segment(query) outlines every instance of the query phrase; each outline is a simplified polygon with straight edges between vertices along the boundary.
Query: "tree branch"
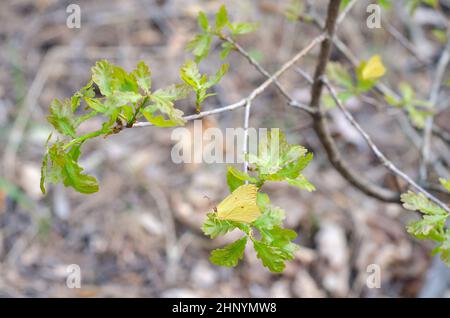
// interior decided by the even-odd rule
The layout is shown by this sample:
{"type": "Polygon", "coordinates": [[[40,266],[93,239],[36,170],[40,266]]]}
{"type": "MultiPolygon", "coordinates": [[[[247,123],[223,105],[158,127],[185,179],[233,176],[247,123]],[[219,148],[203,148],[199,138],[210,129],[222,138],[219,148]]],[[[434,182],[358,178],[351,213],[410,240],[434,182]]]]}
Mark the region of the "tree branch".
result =
{"type": "MultiPolygon", "coordinates": [[[[182,118],[187,121],[198,119],[211,115],[233,110],[243,107],[247,104],[248,101],[252,101],[258,96],[265,91],[265,89],[277,80],[281,75],[295,64],[299,60],[311,51],[315,46],[324,41],[326,37],[325,34],[321,34],[314,39],[303,49],[297,53],[297,54],[284,64],[283,64],[281,68],[255,89],[245,98],[233,104],[228,105],[223,107],[201,112],[199,114],[189,115],[182,118]]],[[[136,122],[131,128],[154,126],[149,122],[136,122]]]]}
{"type": "Polygon", "coordinates": [[[330,0],[325,28],[327,35],[327,39],[322,43],[321,50],[312,82],[310,106],[319,110],[314,116],[314,128],[326,151],[329,161],[342,176],[354,186],[368,195],[387,202],[398,202],[400,197],[398,193],[382,188],[374,184],[355,173],[346,165],[342,159],[336,144],[329,130],[327,121],[320,104],[323,87],[322,77],[325,73],[329,58],[340,4],[341,0],[330,0]]]}
{"type": "Polygon", "coordinates": [[[405,173],[395,166],[381,151],[372,140],[370,137],[362,128],[352,115],[345,107],[338,97],[336,92],[326,79],[322,78],[321,80],[329,91],[333,99],[343,113],[347,119],[356,129],[360,133],[376,156],[384,166],[394,174],[406,181],[409,185],[432,201],[443,209],[450,214],[450,209],[447,205],[431,194],[424,189],[405,173]]]}
{"type": "MultiPolygon", "coordinates": [[[[446,69],[450,61],[450,41],[448,41],[444,50],[439,60],[435,71],[433,75],[433,81],[429,98],[429,102],[435,109],[439,98],[439,93],[440,89],[446,69]]],[[[434,116],[430,115],[426,120],[425,126],[423,132],[423,141],[421,154],[420,177],[420,181],[426,181],[428,176],[428,167],[430,159],[431,144],[432,134],[433,134],[434,116]]]]}

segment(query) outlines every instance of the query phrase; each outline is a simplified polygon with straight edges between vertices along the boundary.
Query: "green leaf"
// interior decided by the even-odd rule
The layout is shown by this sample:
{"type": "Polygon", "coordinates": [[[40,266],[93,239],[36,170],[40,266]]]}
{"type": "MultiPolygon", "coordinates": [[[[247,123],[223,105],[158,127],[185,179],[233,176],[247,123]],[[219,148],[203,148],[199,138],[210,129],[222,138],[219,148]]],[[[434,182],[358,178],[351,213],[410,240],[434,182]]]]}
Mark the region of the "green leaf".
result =
{"type": "Polygon", "coordinates": [[[216,15],[216,23],[215,27],[217,32],[220,32],[227,23],[229,23],[228,18],[228,14],[225,5],[222,5],[216,15]]]}
{"type": "Polygon", "coordinates": [[[206,14],[202,11],[200,11],[198,15],[198,23],[201,29],[206,32],[209,30],[209,23],[206,14]]]}
{"type": "Polygon", "coordinates": [[[261,179],[264,180],[280,181],[286,179],[287,177],[296,178],[299,174],[301,170],[305,167],[312,157],[305,157],[307,153],[307,149],[299,145],[294,145],[288,144],[284,135],[279,129],[272,129],[266,138],[261,138],[258,149],[258,155],[250,154],[247,157],[248,161],[253,165],[255,165],[261,179]]]}
{"type": "Polygon", "coordinates": [[[235,229],[236,227],[235,223],[224,220],[219,220],[217,217],[216,213],[209,213],[206,220],[203,224],[202,226],[202,230],[205,235],[210,236],[212,240],[213,239],[217,237],[225,234],[235,229]]]}
{"type": "Polygon", "coordinates": [[[222,50],[220,54],[220,57],[222,60],[226,58],[229,54],[232,49],[234,49],[234,45],[232,43],[228,42],[224,42],[221,44],[222,50]]]}
{"type": "Polygon", "coordinates": [[[77,163],[80,153],[81,144],[75,145],[67,152],[64,151],[63,145],[61,142],[57,142],[48,148],[47,158],[44,160],[42,169],[44,178],[54,183],[61,182],[66,186],[72,187],[78,192],[87,194],[97,192],[98,190],[98,185],[97,180],[93,177],[82,173],[83,169],[77,163]]]}
{"type": "Polygon", "coordinates": [[[204,84],[204,86],[207,90],[208,89],[217,84],[218,84],[223,77],[227,72],[229,68],[229,64],[226,63],[222,65],[221,66],[214,76],[209,77],[208,82],[204,84]]]}
{"type": "Polygon", "coordinates": [[[173,120],[167,119],[162,115],[155,115],[147,110],[148,109],[144,109],[140,111],[143,114],[147,121],[158,127],[173,127],[177,126],[184,125],[184,122],[180,122],[179,120],[175,121],[173,120]]]}
{"type": "Polygon", "coordinates": [[[8,199],[9,199],[17,203],[21,208],[32,210],[35,206],[35,202],[24,193],[16,184],[5,179],[1,177],[0,178],[0,190],[2,193],[2,195],[6,195],[8,199]]]}
{"type": "Polygon", "coordinates": [[[233,23],[231,29],[233,35],[237,35],[249,33],[256,31],[259,25],[258,23],[241,23],[237,22],[239,23],[233,23]]]}
{"type": "Polygon", "coordinates": [[[285,267],[285,260],[286,262],[285,254],[283,251],[276,247],[263,242],[257,240],[253,240],[253,245],[258,257],[262,262],[264,266],[268,268],[271,272],[278,273],[283,271],[285,267]]]}
{"type": "Polygon", "coordinates": [[[425,214],[432,215],[447,215],[447,213],[441,208],[435,204],[431,202],[421,193],[417,194],[411,191],[408,192],[401,195],[401,200],[403,203],[404,208],[414,211],[419,211],[425,214]]]}
{"type": "Polygon", "coordinates": [[[188,60],[182,67],[180,70],[180,76],[184,83],[188,85],[193,88],[196,93],[196,101],[197,109],[199,112],[199,107],[202,102],[208,97],[214,94],[208,94],[207,91],[209,89],[214,85],[216,85],[228,70],[228,64],[222,65],[215,75],[208,78],[205,74],[201,74],[196,63],[192,61],[188,60]]]}
{"type": "Polygon", "coordinates": [[[445,225],[445,222],[448,216],[444,215],[424,215],[422,220],[418,221],[412,222],[407,226],[407,232],[412,235],[419,239],[431,239],[437,241],[443,241],[443,235],[442,231],[445,225]]]}
{"type": "Polygon", "coordinates": [[[432,32],[433,36],[442,44],[445,44],[447,41],[447,35],[445,31],[443,30],[437,29],[433,29],[432,32]]]}
{"type": "Polygon", "coordinates": [[[418,128],[424,128],[426,120],[426,119],[433,113],[429,111],[419,110],[412,106],[411,107],[407,107],[407,111],[410,118],[414,126],[418,128]]]}
{"type": "Polygon", "coordinates": [[[334,62],[332,62],[328,64],[327,69],[327,74],[330,79],[334,81],[339,85],[342,86],[347,89],[352,90],[354,86],[354,84],[353,79],[351,75],[342,65],[342,64],[334,62]]]}
{"type": "Polygon", "coordinates": [[[271,229],[276,226],[281,226],[283,221],[285,218],[285,211],[278,207],[271,205],[269,200],[269,204],[266,204],[258,202],[258,204],[262,213],[261,215],[253,224],[256,228],[261,229],[271,229]]]}
{"type": "Polygon", "coordinates": [[[445,239],[445,226],[448,215],[443,209],[431,202],[422,194],[416,194],[410,190],[409,192],[401,195],[401,201],[403,202],[403,206],[407,209],[415,211],[419,211],[425,214],[421,220],[410,223],[407,227],[407,232],[419,239],[430,239],[439,242],[443,242],[445,239]]]}
{"type": "Polygon", "coordinates": [[[450,178],[449,180],[443,179],[445,178],[440,178],[439,180],[442,185],[446,190],[450,191],[450,178]]]}
{"type": "Polygon", "coordinates": [[[436,248],[435,252],[437,252],[441,254],[440,257],[442,261],[446,264],[446,266],[450,267],[450,230],[448,229],[447,228],[443,242],[436,248]]]}
{"type": "Polygon", "coordinates": [[[47,173],[48,159],[48,153],[45,153],[44,157],[43,155],[43,159],[41,167],[40,186],[41,192],[44,194],[46,194],[45,182],[47,173]]]}
{"type": "Polygon", "coordinates": [[[69,136],[75,138],[76,134],[75,117],[73,112],[72,103],[68,100],[63,101],[65,102],[61,102],[57,99],[54,99],[50,106],[50,114],[47,119],[54,127],[57,131],[64,135],[69,136]]]}
{"type": "Polygon", "coordinates": [[[98,112],[103,113],[107,112],[109,110],[108,106],[105,105],[101,103],[99,99],[87,98],[85,98],[85,100],[88,106],[98,112]]]}
{"type": "Polygon", "coordinates": [[[290,22],[296,22],[302,15],[304,11],[304,6],[301,0],[291,0],[288,8],[285,13],[285,14],[287,18],[290,22]]]}
{"type": "Polygon", "coordinates": [[[134,75],[132,74],[128,74],[123,68],[113,65],[106,60],[102,60],[97,62],[95,66],[92,69],[92,78],[99,88],[103,96],[112,97],[119,100],[122,104],[125,102],[134,102],[141,97],[138,93],[138,84],[134,75]]]}
{"type": "Polygon", "coordinates": [[[303,190],[307,190],[305,191],[311,192],[316,190],[315,186],[306,179],[307,178],[302,175],[300,175],[295,179],[291,179],[287,178],[286,181],[291,185],[295,186],[300,189],[303,190]]]}
{"type": "Polygon", "coordinates": [[[432,115],[431,106],[428,102],[416,99],[414,89],[407,83],[403,82],[399,84],[399,88],[401,95],[401,100],[389,95],[385,96],[386,101],[391,105],[396,107],[405,109],[406,110],[411,121],[415,127],[419,128],[423,128],[425,124],[426,118],[432,115]],[[422,107],[422,109],[419,108],[422,107]]]}
{"type": "Polygon", "coordinates": [[[247,236],[244,237],[225,247],[225,248],[213,250],[211,254],[210,261],[214,264],[220,266],[232,267],[236,266],[239,260],[243,258],[245,248],[247,241],[247,236]]]}
{"type": "Polygon", "coordinates": [[[273,181],[281,181],[289,179],[295,179],[300,176],[304,178],[300,173],[306,168],[313,158],[313,153],[307,153],[307,154],[298,158],[298,160],[289,163],[285,165],[278,171],[274,174],[267,177],[268,180],[273,181]]]}
{"type": "Polygon", "coordinates": [[[197,64],[193,61],[189,60],[185,62],[185,64],[181,67],[180,72],[180,76],[183,81],[190,86],[197,90],[200,88],[201,84],[201,79],[202,77],[199,70],[197,64]]]}
{"type": "Polygon", "coordinates": [[[173,85],[163,89],[159,89],[152,94],[149,99],[151,100],[150,105],[140,110],[141,112],[149,122],[151,122],[156,125],[165,127],[170,126],[184,125],[185,121],[183,117],[184,113],[180,109],[175,108],[174,103],[176,101],[187,97],[188,91],[186,85],[173,85]],[[161,116],[156,115],[156,112],[160,112],[168,117],[168,120],[161,116]]]}
{"type": "Polygon", "coordinates": [[[340,4],[340,11],[344,10],[348,5],[350,2],[350,0],[342,0],[340,4]]]}
{"type": "Polygon", "coordinates": [[[114,66],[106,60],[102,60],[97,62],[95,66],[91,69],[92,74],[92,78],[99,88],[102,95],[107,96],[111,95],[113,91],[112,83],[114,76],[114,66]]]}
{"type": "Polygon", "coordinates": [[[263,241],[270,245],[279,249],[283,254],[283,258],[286,260],[290,260],[294,259],[294,252],[300,247],[296,244],[291,242],[291,241],[295,240],[297,236],[296,232],[289,229],[284,229],[279,226],[275,226],[270,229],[265,229],[261,230],[261,234],[263,238],[263,241]]]}
{"type": "Polygon", "coordinates": [[[192,53],[196,58],[195,57],[196,62],[200,62],[202,59],[206,58],[209,54],[210,49],[212,40],[212,36],[209,34],[199,34],[191,41],[187,44],[186,49],[192,52],[192,53]]]}
{"type": "Polygon", "coordinates": [[[148,66],[143,61],[139,61],[137,65],[137,67],[132,73],[135,77],[137,81],[139,87],[147,94],[151,93],[150,92],[152,82],[151,77],[151,72],[148,66]]]}
{"type": "Polygon", "coordinates": [[[72,111],[74,113],[80,105],[81,101],[81,99],[86,98],[91,98],[95,97],[95,94],[93,85],[93,81],[91,80],[87,85],[82,88],[71,97],[72,111]]]}
{"type": "Polygon", "coordinates": [[[41,167],[40,188],[42,193],[45,194],[46,194],[45,184],[47,175],[48,164],[49,156],[47,148],[48,148],[48,145],[52,136],[52,133],[50,133],[47,139],[45,144],[46,152],[43,157],[43,159],[41,167]]]}
{"type": "Polygon", "coordinates": [[[232,192],[247,181],[251,183],[257,183],[258,181],[257,179],[250,176],[246,173],[231,166],[227,166],[227,183],[231,192],[232,192]]]}

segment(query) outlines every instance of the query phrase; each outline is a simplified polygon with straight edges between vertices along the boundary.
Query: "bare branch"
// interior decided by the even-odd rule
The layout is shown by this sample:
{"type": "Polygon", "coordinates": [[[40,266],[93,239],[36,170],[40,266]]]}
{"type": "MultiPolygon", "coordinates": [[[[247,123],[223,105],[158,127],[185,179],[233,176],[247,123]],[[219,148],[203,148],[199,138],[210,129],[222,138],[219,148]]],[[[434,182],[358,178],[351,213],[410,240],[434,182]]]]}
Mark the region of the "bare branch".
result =
{"type": "MultiPolygon", "coordinates": [[[[248,100],[245,107],[244,122],[244,130],[243,143],[243,147],[242,152],[244,156],[248,153],[248,136],[249,122],[251,106],[251,100],[248,100]]],[[[243,169],[244,173],[248,173],[248,162],[245,158],[243,164],[243,169]]]]}
{"type": "Polygon", "coordinates": [[[431,194],[424,189],[405,173],[395,166],[381,151],[372,140],[369,135],[365,132],[359,124],[354,118],[352,114],[347,110],[341,101],[338,97],[336,92],[334,89],[325,78],[322,78],[322,81],[329,91],[333,99],[343,113],[347,119],[357,130],[365,140],[375,155],[385,167],[389,170],[394,174],[401,178],[405,181],[413,188],[424,195],[447,212],[450,214],[450,209],[447,205],[431,194]]]}
{"type": "MultiPolygon", "coordinates": [[[[233,104],[228,105],[223,107],[201,112],[197,114],[182,117],[187,121],[198,119],[211,115],[233,110],[242,107],[246,105],[248,101],[252,101],[258,96],[265,91],[265,89],[269,86],[276,80],[286,71],[290,68],[299,60],[311,51],[315,46],[324,41],[326,37],[325,34],[321,34],[313,40],[303,49],[299,52],[292,58],[284,64],[283,64],[281,68],[255,89],[245,98],[233,104]]],[[[153,124],[149,122],[137,122],[130,128],[139,127],[144,127],[153,126],[153,124]]]]}
{"type": "Polygon", "coordinates": [[[398,202],[400,195],[397,193],[380,187],[363,178],[359,175],[353,172],[351,168],[346,165],[342,159],[339,151],[329,130],[327,121],[321,107],[320,102],[323,85],[321,78],[325,72],[330,54],[332,41],[334,34],[337,16],[340,4],[340,0],[330,0],[327,19],[325,26],[328,37],[322,44],[321,50],[314,76],[314,79],[310,79],[309,76],[305,76],[304,72],[300,71],[303,76],[312,83],[311,94],[311,99],[310,106],[319,110],[314,116],[314,128],[326,151],[328,158],[332,164],[341,175],[354,186],[368,195],[387,202],[398,202]]]}
{"type": "MultiPolygon", "coordinates": [[[[429,102],[435,109],[438,101],[440,88],[442,84],[443,78],[447,67],[450,61],[450,41],[448,41],[444,50],[439,60],[435,71],[433,77],[434,79],[432,85],[429,100],[429,102]]],[[[423,141],[421,154],[420,177],[420,181],[426,181],[428,176],[428,167],[430,159],[431,143],[434,121],[434,115],[429,115],[431,116],[427,117],[423,133],[423,141]]]]}

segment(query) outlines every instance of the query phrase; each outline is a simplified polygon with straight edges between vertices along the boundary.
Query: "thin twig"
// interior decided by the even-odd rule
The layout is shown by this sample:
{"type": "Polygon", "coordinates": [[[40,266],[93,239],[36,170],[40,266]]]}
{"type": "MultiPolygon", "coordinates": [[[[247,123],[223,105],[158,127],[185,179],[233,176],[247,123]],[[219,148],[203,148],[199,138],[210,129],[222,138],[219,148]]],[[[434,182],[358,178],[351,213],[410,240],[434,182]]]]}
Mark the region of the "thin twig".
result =
{"type": "Polygon", "coordinates": [[[321,80],[327,88],[335,102],[343,113],[347,119],[356,129],[364,139],[375,155],[385,167],[389,170],[394,174],[401,178],[405,181],[413,188],[424,195],[447,212],[450,214],[450,209],[447,205],[431,194],[424,189],[405,173],[398,168],[386,157],[372,140],[370,136],[365,132],[359,124],[354,118],[352,114],[347,110],[341,101],[338,97],[336,92],[332,86],[331,86],[326,78],[322,78],[321,80]]]}
{"type": "MultiPolygon", "coordinates": [[[[259,86],[255,89],[245,98],[233,104],[228,105],[223,107],[201,112],[202,113],[186,116],[182,118],[187,121],[198,119],[211,115],[233,110],[243,107],[247,104],[248,101],[252,101],[258,96],[265,91],[265,89],[269,86],[276,80],[286,71],[290,68],[300,59],[310,52],[315,46],[324,41],[326,37],[325,34],[321,34],[313,40],[303,49],[299,52],[292,58],[284,64],[282,66],[277,72],[272,75],[265,81],[259,86]]],[[[153,124],[146,122],[137,122],[131,128],[140,127],[144,127],[153,126],[153,124]]]]}
{"type": "Polygon", "coordinates": [[[336,28],[340,27],[339,26],[344,20],[346,16],[351,10],[358,1],[359,0],[351,0],[351,2],[346,5],[343,11],[338,18],[336,22],[336,28]]]}
{"type": "MultiPolygon", "coordinates": [[[[350,49],[338,36],[333,36],[333,43],[341,54],[355,67],[359,66],[360,61],[353,53],[350,49]]],[[[381,82],[377,82],[374,88],[383,95],[389,95],[397,99],[401,98],[396,92],[381,82]]],[[[450,143],[450,134],[447,133],[434,125],[432,128],[433,133],[447,143],[450,143]]],[[[321,18],[315,15],[311,15],[307,20],[305,16],[304,18],[306,21],[312,19],[313,23],[322,30],[324,23],[321,18]]]]}
{"type": "MultiPolygon", "coordinates": [[[[248,100],[245,107],[244,122],[243,146],[242,153],[244,157],[248,152],[248,136],[249,122],[251,106],[252,105],[251,100],[248,100]]],[[[245,157],[243,161],[243,172],[246,173],[248,172],[248,162],[245,157]]]]}
{"type": "Polygon", "coordinates": [[[386,31],[387,30],[390,35],[397,41],[408,51],[423,65],[428,65],[429,61],[421,56],[421,55],[410,41],[400,32],[389,22],[385,20],[385,24],[387,25],[386,31]]]}
{"type": "MultiPolygon", "coordinates": [[[[256,61],[243,47],[229,36],[224,36],[223,39],[233,45],[237,52],[247,59],[249,63],[255,67],[259,72],[267,78],[270,78],[270,74],[261,66],[261,64],[256,61]]],[[[305,111],[310,114],[313,114],[316,110],[306,105],[296,102],[289,94],[281,85],[278,80],[275,80],[273,84],[274,84],[281,94],[288,100],[288,104],[295,107],[299,108],[305,111]]]]}
{"type": "MultiPolygon", "coordinates": [[[[432,107],[435,109],[439,98],[439,93],[440,89],[446,69],[450,61],[450,39],[446,45],[439,60],[435,71],[433,75],[433,81],[430,93],[429,102],[432,107]]],[[[423,133],[423,141],[421,155],[421,163],[419,173],[421,181],[426,181],[428,176],[428,167],[430,159],[431,143],[434,121],[434,117],[435,116],[431,115],[427,117],[423,133]]]]}
{"type": "Polygon", "coordinates": [[[332,40],[334,36],[335,27],[340,4],[340,0],[330,0],[325,28],[328,36],[326,41],[322,42],[321,50],[313,79],[312,79],[302,71],[299,72],[312,84],[311,93],[311,99],[310,106],[319,110],[314,116],[314,128],[327,154],[329,160],[335,168],[348,182],[368,195],[386,202],[399,202],[399,193],[394,192],[380,187],[363,178],[352,170],[343,160],[336,144],[329,130],[328,123],[321,106],[321,99],[323,84],[320,79],[325,73],[331,50],[332,40]]]}

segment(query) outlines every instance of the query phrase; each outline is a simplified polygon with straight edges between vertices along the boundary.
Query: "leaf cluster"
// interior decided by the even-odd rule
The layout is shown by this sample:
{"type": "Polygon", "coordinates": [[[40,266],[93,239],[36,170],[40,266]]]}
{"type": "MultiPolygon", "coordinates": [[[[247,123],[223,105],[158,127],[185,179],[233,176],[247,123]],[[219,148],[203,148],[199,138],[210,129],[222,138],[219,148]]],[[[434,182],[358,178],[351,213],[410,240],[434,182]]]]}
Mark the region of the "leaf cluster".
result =
{"type": "MultiPolygon", "coordinates": [[[[415,221],[408,224],[407,229],[408,233],[419,239],[426,240],[424,239],[435,241],[438,245],[433,251],[434,254],[439,253],[442,260],[447,266],[450,266],[450,232],[449,228],[446,228],[446,222],[449,216],[445,210],[431,202],[422,194],[417,194],[411,191],[401,195],[401,199],[405,208],[414,211],[419,211],[423,214],[421,220],[415,221]]],[[[450,180],[441,179],[442,185],[450,192],[450,180]]]]}
{"type": "MultiPolygon", "coordinates": [[[[282,228],[286,213],[283,209],[272,204],[268,195],[259,191],[257,195],[257,203],[261,211],[261,216],[250,224],[242,222],[233,222],[225,220],[218,220],[216,211],[209,213],[202,227],[203,232],[213,239],[234,230],[243,231],[244,237],[225,247],[212,251],[210,259],[213,264],[221,266],[234,267],[243,256],[245,248],[247,242],[251,242],[258,258],[261,260],[262,264],[272,272],[282,272],[285,267],[285,262],[294,259],[294,252],[298,249],[298,245],[292,242],[296,239],[297,235],[293,230],[282,228]]],[[[301,189],[312,191],[315,187],[300,173],[312,159],[312,155],[302,146],[288,144],[283,134],[278,130],[272,130],[268,138],[260,142],[257,156],[249,156],[250,161],[253,166],[251,174],[238,170],[231,166],[228,167],[227,182],[231,193],[246,182],[257,185],[260,189],[265,181],[285,181],[301,189]]]]}

